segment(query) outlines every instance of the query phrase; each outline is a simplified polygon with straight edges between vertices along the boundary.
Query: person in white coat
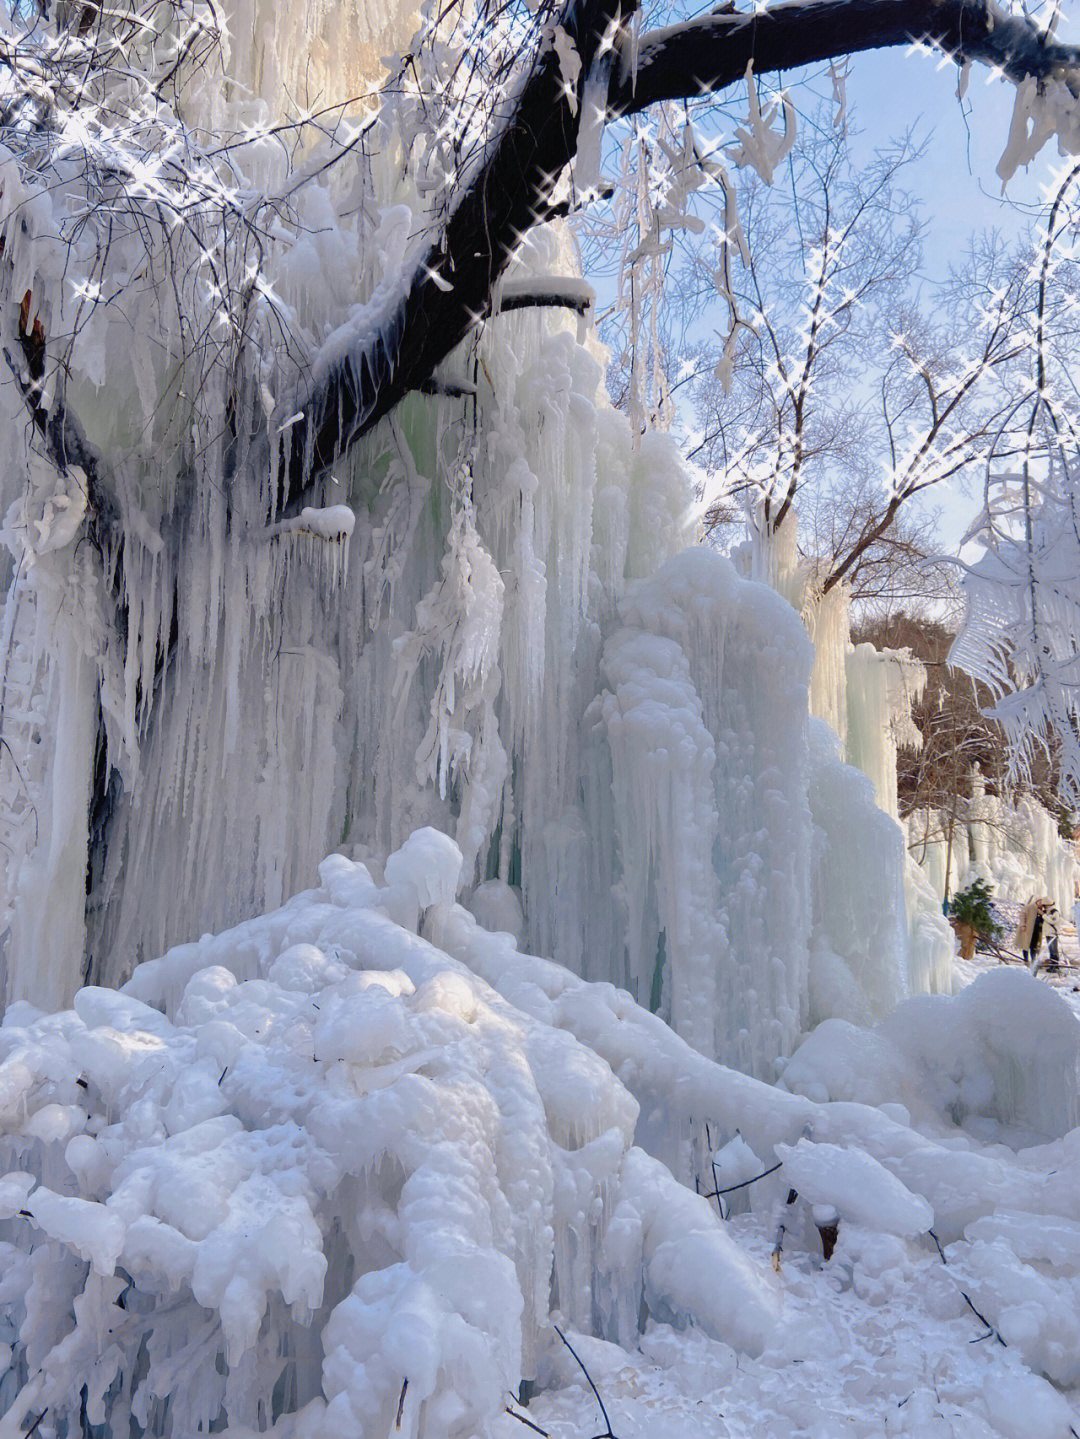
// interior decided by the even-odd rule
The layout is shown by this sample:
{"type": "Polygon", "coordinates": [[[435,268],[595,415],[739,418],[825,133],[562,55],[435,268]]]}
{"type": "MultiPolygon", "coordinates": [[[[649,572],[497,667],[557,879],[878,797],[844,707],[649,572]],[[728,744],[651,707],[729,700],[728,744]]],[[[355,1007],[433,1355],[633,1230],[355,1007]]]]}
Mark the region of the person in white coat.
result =
{"type": "Polygon", "coordinates": [[[1037,973],[1039,968],[1039,955],[1043,935],[1045,909],[1052,907],[1052,901],[1047,897],[1038,898],[1033,896],[1027,903],[1022,911],[1014,939],[1014,944],[1021,952],[1032,973],[1037,973]]]}

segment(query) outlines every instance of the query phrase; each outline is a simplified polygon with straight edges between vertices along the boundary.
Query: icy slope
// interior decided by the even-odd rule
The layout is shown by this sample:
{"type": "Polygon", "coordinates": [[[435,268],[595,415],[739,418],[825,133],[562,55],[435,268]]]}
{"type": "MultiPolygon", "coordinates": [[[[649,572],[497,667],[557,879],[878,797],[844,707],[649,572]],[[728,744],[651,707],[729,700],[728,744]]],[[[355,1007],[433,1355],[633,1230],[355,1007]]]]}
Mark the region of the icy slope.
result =
{"type": "MultiPolygon", "coordinates": [[[[50,1017],[16,1004],[0,1030],[0,1340],[13,1350],[0,1387],[0,1434],[62,1435],[81,1421],[168,1438],[214,1423],[312,1439],[397,1432],[437,1439],[498,1433],[521,1379],[561,1383],[553,1321],[633,1351],[644,1323],[649,1353],[736,1356],[760,1376],[794,1371],[842,1325],[825,1315],[807,1332],[808,1284],[846,1305],[887,1301],[932,1268],[934,1317],[964,1346],[973,1334],[960,1283],[1010,1346],[980,1346],[974,1370],[1043,1406],[1062,1436],[1067,1405],[1030,1368],[1066,1385],[1078,1382],[1066,1318],[1080,1291],[1080,1247],[1074,1241],[1080,1131],[1054,1140],[1038,1129],[1047,1112],[1004,1082],[991,1096],[1003,1126],[1024,1124],[1037,1149],[983,1148],[924,1100],[921,1131],[891,1094],[880,1109],[832,1098],[829,1077],[810,1051],[788,1067],[816,1080],[827,1103],[770,1087],[708,1061],[625,994],[524,954],[453,903],[462,861],[453,843],[432,830],[418,832],[388,861],[385,885],[340,855],[323,863],[321,885],[270,914],[141,966],[123,993],[83,989],[73,1010],[50,1017]],[[737,1137],[743,1161],[784,1167],[731,1197],[745,1212],[726,1227],[695,1186],[711,1188],[713,1153],[737,1137]],[[822,1282],[808,1202],[839,1216],[840,1249],[822,1282]],[[764,1253],[780,1212],[786,1228],[784,1268],[775,1274],[764,1253]],[[809,1199],[782,1203],[796,1180],[809,1199]],[[663,1337],[690,1324],[696,1339],[663,1337]]],[[[1042,1022],[1027,975],[1009,975],[1006,995],[975,985],[980,1013],[1042,1022]]],[[[1053,1059],[1057,1084],[1075,1100],[1080,1035],[1071,1053],[1063,1030],[1053,1059]]],[[[975,1385],[970,1433],[1003,1433],[975,1385]]],[[[943,1062],[941,1026],[919,1024],[923,1053],[943,1062]]],[[[913,1112],[921,1074],[912,1060],[904,1072],[913,1112]]]]}

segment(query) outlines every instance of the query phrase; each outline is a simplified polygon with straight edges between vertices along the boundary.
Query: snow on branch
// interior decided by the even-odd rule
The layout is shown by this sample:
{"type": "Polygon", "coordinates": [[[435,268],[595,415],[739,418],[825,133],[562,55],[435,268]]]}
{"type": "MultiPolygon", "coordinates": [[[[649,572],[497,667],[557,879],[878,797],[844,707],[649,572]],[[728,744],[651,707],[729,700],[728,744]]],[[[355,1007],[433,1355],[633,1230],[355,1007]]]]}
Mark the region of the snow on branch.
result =
{"type": "Polygon", "coordinates": [[[1027,18],[1007,14],[994,0],[842,0],[792,0],[783,4],[746,11],[714,11],[693,20],[650,32],[638,39],[634,66],[624,53],[609,95],[610,112],[629,115],[664,100],[695,98],[740,81],[751,63],[756,74],[825,61],[860,51],[928,42],[963,61],[976,61],[997,68],[1014,82],[1069,77],[1073,93],[1080,82],[1080,52],[1076,47],[1046,40],[1027,18]]]}
{"type": "MultiPolygon", "coordinates": [[[[420,34],[416,59],[407,55],[358,130],[338,110],[318,121],[307,115],[287,125],[287,184],[253,191],[245,176],[247,145],[270,138],[267,126],[207,145],[179,117],[191,88],[214,85],[219,38],[211,9],[198,0],[173,0],[168,41],[137,11],[88,34],[11,22],[0,58],[0,97],[22,180],[34,188],[60,184],[71,212],[61,220],[60,242],[86,237],[85,249],[105,256],[123,231],[126,275],[172,276],[177,312],[163,329],[166,348],[186,344],[213,385],[194,383],[199,449],[225,446],[227,473],[260,473],[271,480],[270,508],[279,515],[298,513],[342,454],[410,393],[429,387],[438,366],[493,308],[496,287],[525,234],[558,210],[557,186],[582,144],[595,147],[597,125],[663,100],[716,91],[756,74],[921,38],[961,57],[996,66],[1019,83],[1053,81],[1059,103],[1080,71],[1077,50],[1046,40],[1027,19],[1008,15],[989,0],[819,0],[708,16],[628,41],[634,1],[570,0],[541,8],[519,32],[490,4],[442,50],[435,31],[420,34]],[[400,134],[407,151],[419,135],[416,184],[425,204],[380,264],[373,293],[327,338],[294,336],[264,271],[283,235],[304,239],[297,192],[332,164],[369,165],[363,135],[378,123],[400,134]],[[135,101],[124,99],[124,133],[110,122],[136,51],[146,75],[135,101]],[[313,159],[301,160],[298,137],[314,124],[326,143],[313,159]],[[258,392],[263,414],[244,421],[245,386],[258,392]]],[[[56,373],[90,315],[116,298],[102,288],[117,266],[91,268],[72,305],[71,334],[64,340],[47,325],[50,372],[56,373]]],[[[1046,122],[1027,90],[1019,144],[1025,153],[1046,122]]],[[[746,133],[756,154],[770,138],[760,116],[746,133]]]]}
{"type": "Polygon", "coordinates": [[[1080,50],[1047,40],[1027,18],[1008,15],[992,0],[798,0],[750,12],[722,11],[631,39],[628,22],[636,6],[615,6],[608,0],[568,0],[551,32],[554,39],[537,53],[509,115],[488,143],[484,159],[460,194],[447,222],[375,333],[366,333],[325,372],[304,405],[305,420],[291,429],[276,460],[280,506],[296,509],[348,446],[368,431],[410,391],[418,389],[477,322],[490,312],[492,291],[524,233],[551,213],[555,180],[577,154],[584,93],[599,64],[610,74],[605,118],[638,112],[659,101],[697,97],[741,81],[751,65],[755,74],[827,60],[858,51],[928,41],[956,57],[995,66],[1016,82],[1053,76],[1072,90],[1080,83],[1080,50]],[[581,66],[565,63],[571,43],[581,66]],[[613,44],[619,60],[609,65],[606,58],[613,44]]]}
{"type": "Polygon", "coordinates": [[[581,316],[587,315],[595,300],[595,293],[588,283],[577,277],[552,277],[539,281],[532,279],[505,282],[494,308],[494,314],[529,308],[566,308],[581,316]]]}

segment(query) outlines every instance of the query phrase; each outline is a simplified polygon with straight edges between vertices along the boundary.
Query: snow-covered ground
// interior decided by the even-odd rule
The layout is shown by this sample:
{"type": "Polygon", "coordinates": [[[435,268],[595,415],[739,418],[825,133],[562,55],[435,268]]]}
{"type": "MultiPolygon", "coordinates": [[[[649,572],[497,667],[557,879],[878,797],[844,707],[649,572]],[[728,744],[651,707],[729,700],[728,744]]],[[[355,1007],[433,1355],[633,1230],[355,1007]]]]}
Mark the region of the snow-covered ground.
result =
{"type": "Polygon", "coordinates": [[[1080,1029],[1050,987],[1012,966],[977,974],[956,996],[918,996],[872,1029],[829,1019],[803,1041],[774,1087],[707,1060],[624,993],[527,954],[454,903],[462,855],[443,834],[421,830],[387,862],[384,884],[340,855],[323,863],[321,884],[276,911],[142,965],[122,992],[88,988],[60,1015],[12,1005],[0,1035],[0,1437],[64,1439],[79,1427],[180,1439],[200,1430],[277,1439],[515,1439],[538,1430],[554,1439],[890,1435],[1066,1439],[1080,1432],[1080,1029]],[[558,1328],[582,1358],[610,1415],[610,1428],[558,1328]],[[818,1227],[839,1221],[836,1251],[825,1262],[818,1227]],[[736,1185],[724,1221],[705,1190],[736,1185]],[[523,1379],[534,1393],[526,1411],[515,1400],[523,1379]]]}
{"type": "MultiPolygon", "coordinates": [[[[700,1334],[651,1325],[634,1354],[588,1337],[571,1336],[606,1406],[617,1439],[760,1439],[802,1435],[809,1439],[874,1439],[883,1435],[939,1436],[943,1439],[1045,1439],[1080,1432],[1080,1388],[1073,1386],[1054,1393],[1033,1379],[1013,1348],[999,1338],[963,1298],[964,1282],[928,1238],[915,1243],[847,1230],[828,1264],[811,1250],[784,1254],[776,1281],[792,1324],[786,1336],[754,1360],[700,1334]]],[[[565,1352],[557,1358],[561,1386],[535,1398],[526,1413],[553,1439],[572,1439],[606,1430],[596,1401],[574,1360],[565,1352]]],[[[728,1224],[740,1244],[765,1272],[775,1233],[775,1209],[763,1204],[761,1213],[735,1216],[728,1224]]],[[[1080,1017],[1080,944],[1071,924],[1061,931],[1062,969],[1039,976],[1080,1017]]],[[[958,981],[965,985],[1002,965],[981,952],[972,962],[956,961],[958,981]]],[[[507,1418],[499,1439],[516,1439],[529,1431],[507,1418]]],[[[774,1205],[780,1202],[779,1179],[761,1181],[776,1186],[774,1205]]],[[[1045,1262],[1040,1267],[1052,1276],[1060,1268],[1045,1262]]],[[[1080,1240],[1080,1224],[1068,1232],[1080,1240]]]]}
{"type": "MultiPolygon", "coordinates": [[[[828,1266],[803,1254],[786,1259],[777,1282],[795,1326],[787,1341],[751,1360],[693,1330],[682,1333],[665,1326],[651,1326],[634,1354],[580,1335],[571,1338],[599,1389],[617,1439],[795,1439],[870,1439],[901,1434],[923,1439],[1051,1438],[1080,1428],[1080,1396],[1074,1391],[1061,1397],[1031,1376],[1013,1350],[1004,1348],[959,1298],[959,1286],[928,1244],[878,1248],[863,1235],[838,1248],[828,1266]]],[[[526,1416],[555,1439],[603,1434],[605,1428],[596,1400],[568,1355],[559,1364],[565,1387],[542,1395],[530,1405],[526,1416]]],[[[765,1270],[771,1246],[760,1223],[744,1220],[735,1223],[738,1238],[765,1270]]],[[[528,1431],[506,1418],[498,1439],[518,1439],[528,1431]]]]}

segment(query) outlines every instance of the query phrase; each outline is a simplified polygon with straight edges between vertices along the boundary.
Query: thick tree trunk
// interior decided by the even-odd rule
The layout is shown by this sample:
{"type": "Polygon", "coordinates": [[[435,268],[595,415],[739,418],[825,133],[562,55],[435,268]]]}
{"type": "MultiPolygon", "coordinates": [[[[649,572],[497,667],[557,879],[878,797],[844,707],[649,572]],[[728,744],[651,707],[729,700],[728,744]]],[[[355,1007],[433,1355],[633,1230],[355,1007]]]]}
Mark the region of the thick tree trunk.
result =
{"type": "Polygon", "coordinates": [[[974,957],[978,936],[977,932],[969,923],[953,918],[950,923],[959,941],[960,947],[960,957],[966,961],[970,961],[974,957]]]}

